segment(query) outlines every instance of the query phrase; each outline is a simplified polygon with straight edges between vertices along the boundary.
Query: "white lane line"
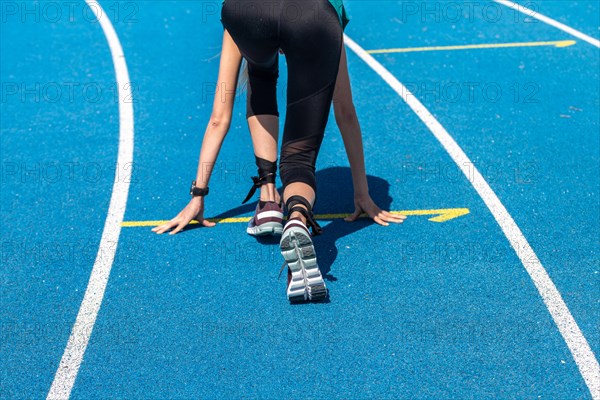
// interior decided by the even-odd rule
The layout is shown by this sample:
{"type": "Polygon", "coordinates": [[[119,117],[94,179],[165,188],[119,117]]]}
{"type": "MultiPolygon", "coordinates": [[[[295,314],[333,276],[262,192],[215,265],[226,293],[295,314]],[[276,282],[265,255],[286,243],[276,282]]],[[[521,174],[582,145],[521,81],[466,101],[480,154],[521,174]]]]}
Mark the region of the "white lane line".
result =
{"type": "Polygon", "coordinates": [[[536,11],[530,9],[514,2],[505,0],[493,0],[496,2],[520,12],[528,16],[536,19],[550,25],[576,37],[589,43],[599,48],[600,48],[600,41],[579,31],[568,26],[555,20],[543,15],[536,11]]]}
{"type": "Polygon", "coordinates": [[[109,208],[97,254],[85,294],[63,355],[46,399],[65,399],[69,398],[88,344],[103,299],[116,251],[128,197],[130,179],[123,179],[118,170],[133,167],[134,130],[134,119],[130,79],[123,50],[120,42],[112,24],[106,13],[95,0],[86,0],[87,4],[95,14],[105,35],[109,45],[115,69],[119,96],[119,121],[120,125],[118,155],[115,178],[109,208]]]}
{"type": "Polygon", "coordinates": [[[561,295],[538,258],[521,231],[498,197],[462,149],[446,130],[417,98],[383,66],[348,36],[344,35],[345,44],[373,69],[404,100],[431,131],[470,182],[489,209],[510,243],[531,278],[572,354],[581,374],[591,393],[593,399],[600,400],[600,366],[588,343],[569,310],[561,295]]]}

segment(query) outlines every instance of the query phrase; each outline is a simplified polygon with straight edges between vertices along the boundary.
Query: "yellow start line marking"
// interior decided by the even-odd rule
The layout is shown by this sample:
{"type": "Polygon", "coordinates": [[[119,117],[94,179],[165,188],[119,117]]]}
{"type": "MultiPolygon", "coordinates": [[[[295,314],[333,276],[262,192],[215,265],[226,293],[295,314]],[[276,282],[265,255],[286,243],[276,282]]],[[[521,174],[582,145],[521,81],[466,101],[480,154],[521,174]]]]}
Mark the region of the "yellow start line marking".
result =
{"type": "MultiPolygon", "coordinates": [[[[453,208],[449,209],[410,210],[396,211],[390,212],[393,214],[399,214],[409,216],[432,216],[428,221],[437,222],[444,222],[469,214],[470,210],[467,208],[453,208]]],[[[152,227],[161,225],[168,222],[168,220],[151,220],[147,221],[126,221],[121,223],[121,227],[152,227]]],[[[240,217],[238,218],[209,218],[208,221],[219,223],[248,223],[252,217],[240,217]]],[[[321,214],[314,216],[319,220],[329,220],[342,219],[352,215],[350,214],[321,214]]],[[[194,220],[189,224],[198,224],[198,222],[194,220]]],[[[367,218],[367,216],[363,214],[360,218],[367,218]]]]}
{"type": "Polygon", "coordinates": [[[522,47],[529,47],[552,46],[560,48],[571,46],[577,43],[573,40],[563,40],[561,41],[552,41],[530,42],[500,43],[466,45],[444,46],[404,48],[396,48],[372,50],[367,51],[368,53],[373,54],[404,53],[413,52],[436,51],[462,50],[477,49],[503,48],[522,47]]]}

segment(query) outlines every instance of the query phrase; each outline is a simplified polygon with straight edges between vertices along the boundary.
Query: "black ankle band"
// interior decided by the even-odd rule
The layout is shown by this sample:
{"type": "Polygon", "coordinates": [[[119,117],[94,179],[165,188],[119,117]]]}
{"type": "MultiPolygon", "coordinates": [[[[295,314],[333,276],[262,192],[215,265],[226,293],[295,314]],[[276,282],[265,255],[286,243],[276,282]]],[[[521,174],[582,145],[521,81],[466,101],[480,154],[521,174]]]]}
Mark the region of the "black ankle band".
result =
{"type": "Polygon", "coordinates": [[[253,185],[250,190],[248,194],[242,203],[243,205],[250,200],[254,195],[257,189],[266,184],[270,183],[274,184],[276,180],[277,166],[277,162],[271,162],[255,156],[256,162],[258,169],[258,176],[252,177],[253,185]]]}
{"type": "Polygon", "coordinates": [[[308,201],[304,197],[300,196],[291,196],[286,202],[286,207],[288,210],[288,220],[290,215],[294,212],[298,212],[302,214],[307,220],[307,224],[312,230],[312,234],[315,236],[322,234],[322,229],[316,220],[312,211],[312,207],[308,201]],[[307,208],[300,207],[300,205],[301,205],[307,208]]]}

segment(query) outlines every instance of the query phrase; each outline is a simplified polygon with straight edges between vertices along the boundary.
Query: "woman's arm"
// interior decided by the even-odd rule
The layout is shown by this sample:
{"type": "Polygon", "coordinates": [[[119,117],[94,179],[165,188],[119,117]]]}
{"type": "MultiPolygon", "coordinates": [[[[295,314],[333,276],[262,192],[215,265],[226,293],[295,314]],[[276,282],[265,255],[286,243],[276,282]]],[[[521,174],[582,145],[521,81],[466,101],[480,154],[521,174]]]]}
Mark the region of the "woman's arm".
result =
{"type": "Polygon", "coordinates": [[[355,212],[346,220],[354,221],[365,211],[377,224],[386,225],[390,222],[403,222],[406,217],[401,215],[395,215],[381,209],[374,203],[369,194],[364,158],[361,129],[353,102],[345,50],[343,46],[340,61],[340,65],[333,100],[335,119],[341,133],[351,169],[354,191],[355,212]]]}
{"type": "MultiPolygon", "coordinates": [[[[222,144],[230,126],[236,91],[238,78],[242,57],[237,46],[226,30],[223,37],[223,44],[216,90],[211,117],[205,132],[201,148],[196,177],[196,185],[199,189],[208,187],[209,181],[222,144]]],[[[215,224],[203,218],[204,206],[204,197],[193,197],[188,204],[177,216],[167,223],[154,228],[153,231],[160,234],[172,229],[171,234],[175,234],[180,231],[194,219],[198,221],[205,226],[212,228],[215,224]]]]}
{"type": "Polygon", "coordinates": [[[342,136],[349,162],[350,163],[355,196],[361,196],[368,195],[368,186],[367,182],[362,141],[362,135],[359,122],[353,102],[350,81],[348,72],[345,48],[343,46],[340,61],[340,65],[334,93],[333,102],[335,119],[342,136]]]}
{"type": "Polygon", "coordinates": [[[216,90],[213,103],[213,110],[203,139],[196,178],[196,186],[200,188],[204,188],[208,186],[211,174],[222,144],[230,126],[242,56],[237,46],[227,31],[225,30],[223,38],[223,44],[216,90]]]}

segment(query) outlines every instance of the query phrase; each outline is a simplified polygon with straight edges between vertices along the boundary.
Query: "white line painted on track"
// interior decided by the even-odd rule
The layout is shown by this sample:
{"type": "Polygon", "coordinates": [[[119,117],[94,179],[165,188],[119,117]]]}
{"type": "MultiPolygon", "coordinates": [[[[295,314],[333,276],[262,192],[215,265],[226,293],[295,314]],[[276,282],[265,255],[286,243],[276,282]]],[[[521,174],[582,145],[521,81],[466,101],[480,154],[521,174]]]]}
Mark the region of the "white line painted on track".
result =
{"type": "Polygon", "coordinates": [[[496,2],[505,6],[509,7],[526,15],[532,18],[536,19],[561,30],[572,35],[593,45],[600,48],[600,41],[564,24],[557,21],[528,8],[514,2],[505,0],[493,0],[496,2]]]}
{"type": "MultiPolygon", "coordinates": [[[[65,399],[69,398],[81,364],[102,302],[115,255],[120,234],[128,197],[129,187],[129,179],[120,179],[117,170],[109,207],[99,247],[86,291],[60,363],[48,394],[47,399],[65,399]]],[[[134,141],[134,119],[130,79],[123,50],[120,42],[112,24],[106,13],[95,0],[86,0],[87,4],[96,16],[109,44],[115,70],[119,96],[119,121],[120,127],[117,164],[116,168],[132,168],[134,141]]]]}
{"type": "Polygon", "coordinates": [[[533,250],[517,225],[498,197],[462,149],[447,131],[418,99],[384,67],[372,56],[350,38],[344,34],[346,45],[373,69],[392,89],[398,93],[430,130],[467,178],[489,209],[510,243],[531,278],[572,354],[575,361],[592,395],[592,399],[600,400],[600,366],[587,341],[569,310],[561,295],[533,250]]]}

